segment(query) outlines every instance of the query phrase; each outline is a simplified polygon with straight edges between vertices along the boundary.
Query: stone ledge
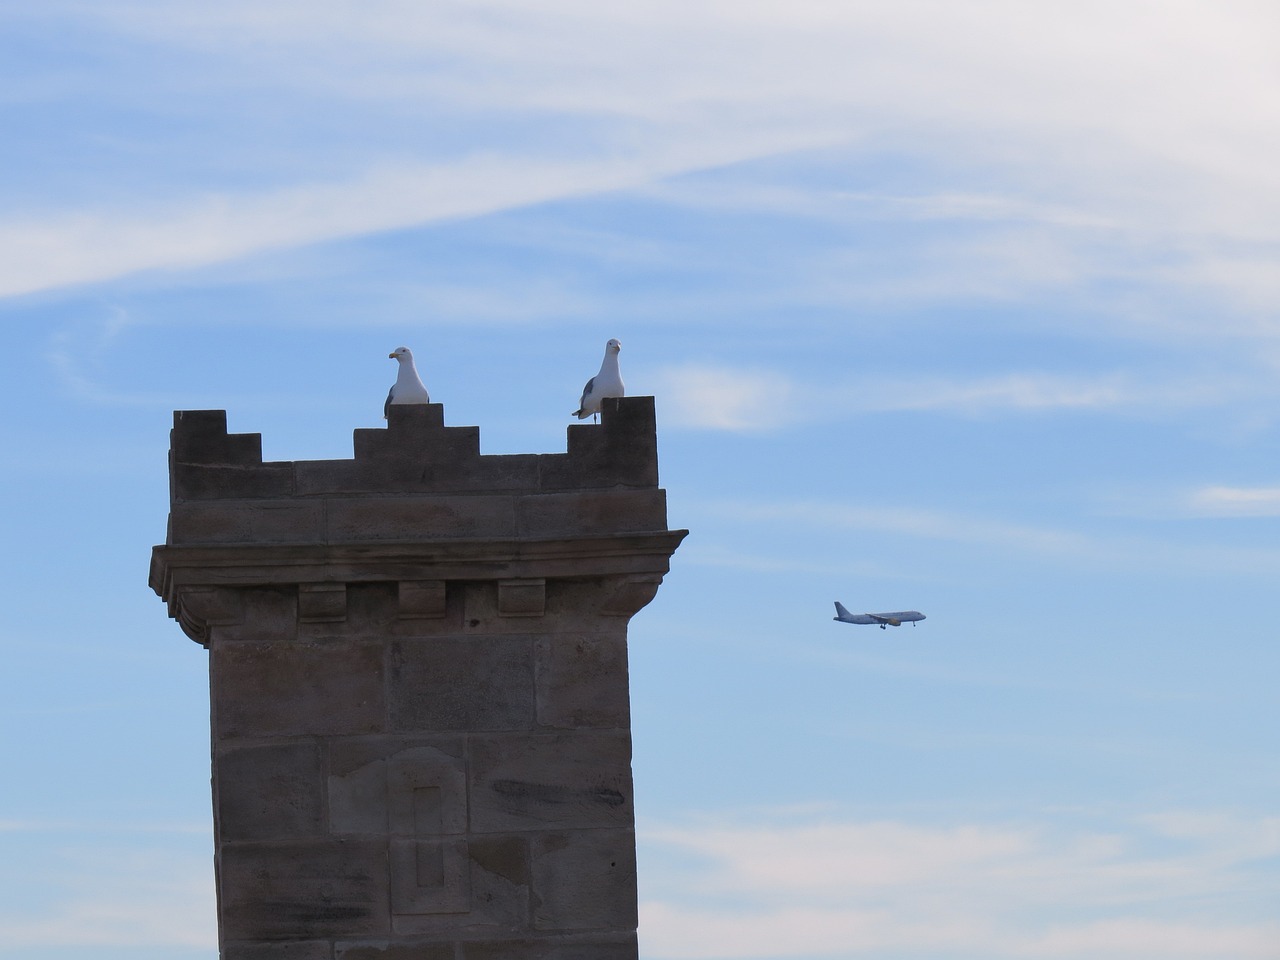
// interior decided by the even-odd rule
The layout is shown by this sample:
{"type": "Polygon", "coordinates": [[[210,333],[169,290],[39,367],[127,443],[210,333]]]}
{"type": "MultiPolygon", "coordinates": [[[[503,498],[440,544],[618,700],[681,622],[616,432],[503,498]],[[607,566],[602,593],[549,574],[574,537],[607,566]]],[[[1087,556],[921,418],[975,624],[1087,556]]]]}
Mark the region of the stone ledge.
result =
{"type": "Polygon", "coordinates": [[[429,542],[403,542],[193,545],[189,546],[160,545],[153,547],[149,584],[162,599],[169,600],[175,587],[237,587],[328,582],[332,583],[420,581],[428,570],[432,581],[602,577],[617,574],[665,574],[669,569],[669,558],[689,531],[683,529],[609,536],[535,540],[458,540],[429,542]]]}
{"type": "Polygon", "coordinates": [[[298,587],[296,614],[305,622],[328,622],[342,619],[347,584],[407,582],[408,618],[442,617],[448,581],[505,581],[508,594],[505,616],[537,616],[536,599],[531,594],[516,602],[517,581],[603,581],[604,591],[597,599],[600,614],[613,617],[631,616],[651,600],[669,567],[670,556],[688,533],[684,529],[622,535],[539,540],[462,540],[408,543],[403,542],[191,545],[153,547],[149,583],[190,638],[207,647],[210,626],[239,623],[243,616],[238,589],[298,587]]]}

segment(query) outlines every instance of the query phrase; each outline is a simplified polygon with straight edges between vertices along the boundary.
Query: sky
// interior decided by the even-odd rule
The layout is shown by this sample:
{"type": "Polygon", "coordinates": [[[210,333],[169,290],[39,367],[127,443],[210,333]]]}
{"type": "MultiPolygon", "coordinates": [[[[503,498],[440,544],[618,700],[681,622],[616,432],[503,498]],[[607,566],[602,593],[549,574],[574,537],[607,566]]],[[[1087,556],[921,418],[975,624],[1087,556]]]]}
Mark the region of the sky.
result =
{"type": "Polygon", "coordinates": [[[479,425],[484,453],[560,453],[581,386],[615,336],[629,394],[655,396],[670,526],[690,530],[656,599],[629,628],[642,956],[646,960],[1277,960],[1280,948],[1280,240],[1280,9],[1236,0],[622,0],[369,0],[0,2],[0,451],[5,614],[0,626],[0,960],[215,960],[206,653],[183,636],[147,583],[150,548],[165,538],[168,433],[173,409],[225,409],[233,432],[260,433],[268,460],[351,457],[351,430],[379,426],[396,345],[409,345],[449,425],[479,425]],[[887,631],[832,622],[834,599],[857,611],[920,609],[929,619],[887,631]]]}

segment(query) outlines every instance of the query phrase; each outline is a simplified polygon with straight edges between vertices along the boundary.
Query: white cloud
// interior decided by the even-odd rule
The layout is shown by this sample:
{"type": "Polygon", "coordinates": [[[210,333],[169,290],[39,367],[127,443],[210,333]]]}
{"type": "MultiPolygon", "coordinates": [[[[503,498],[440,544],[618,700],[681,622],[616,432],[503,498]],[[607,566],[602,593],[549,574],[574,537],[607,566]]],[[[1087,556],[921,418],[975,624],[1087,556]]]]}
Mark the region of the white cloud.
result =
{"type": "Polygon", "coordinates": [[[1280,516],[1280,487],[1246,487],[1208,486],[1192,492],[1186,499],[1184,505],[1186,512],[1194,516],[1239,517],[1267,517],[1280,516]]]}
{"type": "Polygon", "coordinates": [[[1273,957],[1279,929],[1270,914],[1239,907],[1240,889],[1280,890],[1277,872],[1245,873],[1251,861],[1280,853],[1275,818],[1215,818],[1219,829],[1189,835],[1175,828],[1189,816],[1177,813],[1108,825],[1106,830],[1050,828],[1047,824],[966,824],[942,827],[891,821],[826,820],[780,824],[705,823],[651,828],[641,833],[642,851],[654,874],[642,894],[641,935],[646,955],[663,958],[764,958],[881,955],[892,950],[928,958],[997,956],[1145,960],[1171,956],[1212,960],[1273,957]],[[1233,841],[1246,833],[1255,840],[1247,854],[1233,841]]]}
{"type": "Polygon", "coordinates": [[[857,382],[799,384],[778,371],[691,363],[662,367],[651,376],[656,394],[662,398],[664,422],[675,426],[742,432],[765,431],[799,423],[831,421],[869,413],[920,411],[972,415],[1025,412],[1127,410],[1152,412],[1221,403],[1243,386],[1193,380],[1180,383],[1142,382],[1125,375],[1067,376],[1034,372],[1018,372],[963,381],[911,376],[860,377],[857,382]]]}
{"type": "MultiPolygon", "coordinates": [[[[999,171],[1000,193],[954,187],[916,201],[891,192],[880,207],[900,218],[1023,219],[1037,227],[937,249],[941,259],[924,282],[952,295],[1009,296],[1008,278],[1055,287],[1112,276],[1147,278],[1156,290],[1191,284],[1243,310],[1267,310],[1280,302],[1272,271],[1280,212],[1280,78],[1269,43],[1280,18],[1266,3],[1056,1],[1034,5],[995,0],[964,4],[797,0],[793,3],[658,0],[642,5],[553,0],[534,9],[513,0],[422,4],[401,0],[315,0],[264,5],[232,0],[215,5],[186,3],[47,4],[49,16],[69,16],[170,56],[176,50],[198,58],[201,108],[220,110],[248,86],[283,113],[385,111],[386,131],[374,124],[366,141],[317,139],[297,148],[296,185],[260,195],[202,189],[160,211],[84,205],[0,225],[0,293],[110,278],[134,270],[210,263],[270,248],[472,215],[538,200],[647,184],[672,173],[838,143],[910,156],[945,169],[999,171]],[[443,116],[473,116],[502,160],[447,158],[431,139],[384,136],[443,116]],[[316,173],[337,145],[350,160],[345,181],[316,173]]],[[[225,146],[240,169],[254,164],[252,149],[239,141],[225,146]]],[[[112,96],[147,98],[144,85],[112,96]]],[[[1222,316],[1197,323],[1221,331],[1222,316]]]]}
{"type": "Polygon", "coordinates": [[[449,164],[382,167],[349,182],[309,185],[258,194],[223,195],[194,201],[184,207],[138,213],[117,211],[79,214],[61,219],[0,223],[0,296],[21,294],[62,285],[98,281],[141,270],[198,267],[274,249],[467,216],[617,188],[645,180],[682,161],[653,154],[621,161],[536,162],[523,157],[471,157],[449,164]]]}
{"type": "Polygon", "coordinates": [[[793,420],[797,412],[794,388],[787,378],[770,371],[734,369],[695,364],[666,367],[657,373],[655,391],[662,399],[663,420],[677,426],[744,432],[775,429],[793,420]]]}

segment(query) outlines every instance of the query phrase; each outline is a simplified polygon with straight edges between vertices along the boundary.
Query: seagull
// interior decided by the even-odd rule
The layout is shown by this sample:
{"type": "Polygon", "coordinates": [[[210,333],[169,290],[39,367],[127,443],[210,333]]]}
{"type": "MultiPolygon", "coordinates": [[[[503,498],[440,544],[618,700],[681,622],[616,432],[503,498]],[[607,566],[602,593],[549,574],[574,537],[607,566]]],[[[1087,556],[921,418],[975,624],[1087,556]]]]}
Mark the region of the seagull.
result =
{"type": "Polygon", "coordinates": [[[625,389],[618,366],[618,354],[622,344],[616,339],[611,339],[607,342],[603,360],[599,371],[596,376],[587,381],[580,402],[579,409],[572,414],[579,419],[584,419],[588,416],[594,417],[600,410],[602,400],[607,397],[618,398],[625,396],[625,389]]]}
{"type": "Polygon", "coordinates": [[[398,361],[399,367],[397,378],[389,392],[384,407],[384,420],[388,415],[391,404],[430,404],[430,397],[416,369],[412,353],[408,347],[400,346],[387,356],[398,361]]]}

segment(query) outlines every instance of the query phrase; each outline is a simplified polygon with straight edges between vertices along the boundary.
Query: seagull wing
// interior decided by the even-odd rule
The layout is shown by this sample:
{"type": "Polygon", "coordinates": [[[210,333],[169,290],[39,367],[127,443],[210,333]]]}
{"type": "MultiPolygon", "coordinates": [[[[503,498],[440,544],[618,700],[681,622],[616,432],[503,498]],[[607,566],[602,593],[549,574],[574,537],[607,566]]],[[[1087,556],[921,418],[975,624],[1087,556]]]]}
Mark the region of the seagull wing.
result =
{"type": "Polygon", "coordinates": [[[573,415],[581,419],[588,415],[584,412],[588,399],[591,397],[596,377],[592,377],[585,384],[578,410],[575,411],[573,415]]]}
{"type": "Polygon", "coordinates": [[[394,396],[394,384],[389,391],[384,406],[384,419],[389,419],[389,408],[392,403],[394,396]]]}

